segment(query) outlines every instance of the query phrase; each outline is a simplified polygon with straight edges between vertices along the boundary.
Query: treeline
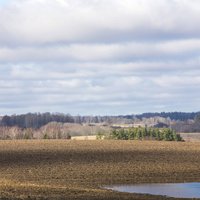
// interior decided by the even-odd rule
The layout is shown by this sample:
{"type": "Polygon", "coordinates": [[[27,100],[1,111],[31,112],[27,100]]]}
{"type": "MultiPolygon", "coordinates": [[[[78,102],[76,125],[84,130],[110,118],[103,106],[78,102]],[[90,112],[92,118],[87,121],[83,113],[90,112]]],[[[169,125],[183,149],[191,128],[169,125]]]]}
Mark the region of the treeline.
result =
{"type": "MultiPolygon", "coordinates": [[[[114,122],[117,117],[103,116],[72,116],[69,114],[55,113],[51,113],[47,112],[47,113],[40,114],[42,113],[31,113],[19,115],[13,115],[9,116],[7,115],[3,116],[1,120],[0,121],[0,126],[12,127],[16,126],[22,128],[30,128],[37,129],[51,122],[70,123],[79,123],[77,124],[86,123],[104,123],[102,122],[110,123],[114,122]]],[[[120,119],[117,120],[120,121],[120,119]]]]}
{"type": "Polygon", "coordinates": [[[146,128],[141,127],[137,128],[121,129],[113,129],[110,135],[109,136],[110,139],[125,140],[151,140],[168,141],[182,141],[182,139],[180,135],[178,134],[173,130],[168,128],[161,129],[155,128],[146,128]]]}
{"type": "Polygon", "coordinates": [[[22,128],[30,128],[37,129],[51,122],[55,122],[70,123],[74,123],[74,119],[71,115],[67,114],[68,115],[61,114],[42,113],[44,114],[37,113],[33,114],[34,113],[29,113],[27,114],[18,115],[6,116],[8,115],[4,116],[3,117],[0,124],[2,125],[0,126],[12,127],[16,126],[22,128]]]}
{"type": "Polygon", "coordinates": [[[1,126],[0,129],[0,140],[25,139],[70,139],[71,136],[85,136],[96,135],[97,133],[106,134],[104,133],[109,133],[111,129],[109,127],[105,126],[96,126],[84,125],[72,123],[64,123],[52,122],[38,129],[28,128],[22,128],[15,126],[11,127],[1,126]]]}
{"type": "MultiPolygon", "coordinates": [[[[25,128],[30,128],[37,129],[51,122],[70,123],[76,123],[80,124],[85,123],[95,123],[118,124],[122,124],[143,123],[147,125],[152,123],[150,123],[151,118],[158,118],[167,119],[165,120],[169,125],[170,121],[170,120],[174,120],[182,122],[186,122],[188,120],[195,120],[196,116],[200,115],[200,113],[198,112],[194,113],[173,112],[169,113],[161,112],[163,113],[145,113],[140,115],[136,115],[114,116],[71,116],[70,114],[50,113],[31,113],[19,115],[12,115],[10,116],[6,115],[1,118],[0,122],[0,126],[11,127],[18,126],[16,127],[25,128]]],[[[195,126],[195,130],[200,130],[197,126],[197,129],[195,126]]]]}
{"type": "Polygon", "coordinates": [[[16,139],[14,140],[29,139],[71,139],[71,135],[67,132],[61,132],[60,130],[52,129],[48,132],[44,129],[37,130],[30,128],[23,129],[18,127],[0,127],[0,140],[11,140],[16,139]]]}
{"type": "Polygon", "coordinates": [[[155,112],[157,113],[145,113],[133,116],[139,119],[146,118],[156,117],[157,115],[157,117],[170,118],[172,120],[179,120],[181,121],[194,120],[196,116],[200,114],[200,112],[188,112],[190,113],[184,112],[163,112],[159,113],[155,112]]]}
{"type": "Polygon", "coordinates": [[[199,134],[200,130],[200,115],[197,115],[193,121],[188,121],[184,122],[182,121],[178,121],[171,126],[171,128],[172,128],[178,132],[188,133],[192,132],[190,133],[198,132],[199,134]]]}

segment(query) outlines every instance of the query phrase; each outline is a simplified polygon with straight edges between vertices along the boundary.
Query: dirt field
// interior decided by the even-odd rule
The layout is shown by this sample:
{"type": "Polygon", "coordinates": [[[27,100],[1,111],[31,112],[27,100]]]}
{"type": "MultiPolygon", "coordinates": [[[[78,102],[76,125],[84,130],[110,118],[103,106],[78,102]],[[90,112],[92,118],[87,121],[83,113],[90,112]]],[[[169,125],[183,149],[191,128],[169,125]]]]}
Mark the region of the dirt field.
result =
{"type": "Polygon", "coordinates": [[[165,197],[160,197],[143,195],[120,193],[105,190],[100,187],[112,184],[154,183],[171,182],[181,182],[200,181],[200,143],[184,142],[177,143],[173,142],[134,141],[101,141],[95,140],[87,141],[44,140],[32,140],[28,141],[0,141],[0,199],[60,199],[95,200],[117,200],[134,199],[143,200],[168,199],[165,197]]]}

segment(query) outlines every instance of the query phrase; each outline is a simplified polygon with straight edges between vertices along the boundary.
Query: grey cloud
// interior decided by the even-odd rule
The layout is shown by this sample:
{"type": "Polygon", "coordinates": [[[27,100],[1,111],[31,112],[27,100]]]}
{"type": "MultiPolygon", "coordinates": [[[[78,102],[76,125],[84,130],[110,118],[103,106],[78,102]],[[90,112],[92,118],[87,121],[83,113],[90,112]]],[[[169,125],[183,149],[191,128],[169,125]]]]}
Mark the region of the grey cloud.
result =
{"type": "Polygon", "coordinates": [[[157,39],[174,38],[188,38],[192,37],[199,38],[200,29],[197,25],[200,19],[199,13],[200,9],[198,0],[183,1],[173,0],[164,0],[160,1],[154,0],[128,0],[123,2],[118,0],[97,1],[93,0],[88,1],[74,0],[75,1],[67,0],[63,1],[47,0],[42,1],[34,0],[20,1],[22,0],[13,0],[10,6],[2,8],[0,14],[1,35],[0,40],[3,45],[30,45],[63,42],[71,43],[94,42],[110,42],[130,41],[135,39],[142,40],[146,38],[157,40],[157,39]]]}
{"type": "Polygon", "coordinates": [[[200,30],[199,26],[200,16],[200,2],[196,0],[164,0],[160,1],[154,0],[128,0],[124,1],[118,0],[89,0],[85,1],[77,0],[11,0],[5,5],[0,6],[0,113],[6,113],[43,112],[47,111],[54,112],[62,112],[76,114],[127,114],[151,111],[194,111],[199,109],[200,95],[196,92],[200,90],[200,37],[200,30]]]}
{"type": "Polygon", "coordinates": [[[147,42],[134,42],[119,44],[74,44],[65,46],[37,47],[30,47],[10,48],[8,47],[0,48],[0,62],[4,63],[7,62],[43,62],[47,61],[52,62],[103,62],[129,62],[143,59],[144,60],[149,60],[151,61],[160,59],[165,60],[180,59],[178,60],[184,59],[199,58],[200,44],[200,40],[190,39],[191,40],[168,41],[151,43],[147,42]]]}

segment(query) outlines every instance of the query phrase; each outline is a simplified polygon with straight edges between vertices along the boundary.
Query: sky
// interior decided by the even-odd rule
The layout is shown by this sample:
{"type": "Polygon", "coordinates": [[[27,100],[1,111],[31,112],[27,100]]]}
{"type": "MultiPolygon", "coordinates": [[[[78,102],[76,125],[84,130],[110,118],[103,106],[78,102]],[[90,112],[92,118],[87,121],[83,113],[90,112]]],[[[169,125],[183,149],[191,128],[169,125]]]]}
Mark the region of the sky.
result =
{"type": "Polygon", "coordinates": [[[86,115],[112,115],[141,113],[145,112],[178,111],[190,112],[200,110],[200,25],[200,0],[194,0],[58,0],[0,0],[0,114],[17,114],[31,112],[56,112],[86,115]]]}

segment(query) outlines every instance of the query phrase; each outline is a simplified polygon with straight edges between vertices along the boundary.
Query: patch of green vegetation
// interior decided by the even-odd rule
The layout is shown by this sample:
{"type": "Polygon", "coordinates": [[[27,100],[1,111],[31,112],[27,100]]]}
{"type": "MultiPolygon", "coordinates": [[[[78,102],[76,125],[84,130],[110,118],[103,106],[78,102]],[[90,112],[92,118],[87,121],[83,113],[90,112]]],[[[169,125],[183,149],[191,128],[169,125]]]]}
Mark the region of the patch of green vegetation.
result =
{"type": "Polygon", "coordinates": [[[99,140],[103,139],[104,137],[104,133],[100,132],[98,132],[96,136],[96,139],[99,140]]]}
{"type": "Polygon", "coordinates": [[[146,128],[140,127],[138,128],[120,129],[119,130],[113,129],[110,135],[109,136],[110,139],[125,140],[149,140],[168,141],[183,141],[180,135],[175,132],[174,130],[167,128],[160,129],[158,128],[150,128],[144,127],[146,128]]]}

